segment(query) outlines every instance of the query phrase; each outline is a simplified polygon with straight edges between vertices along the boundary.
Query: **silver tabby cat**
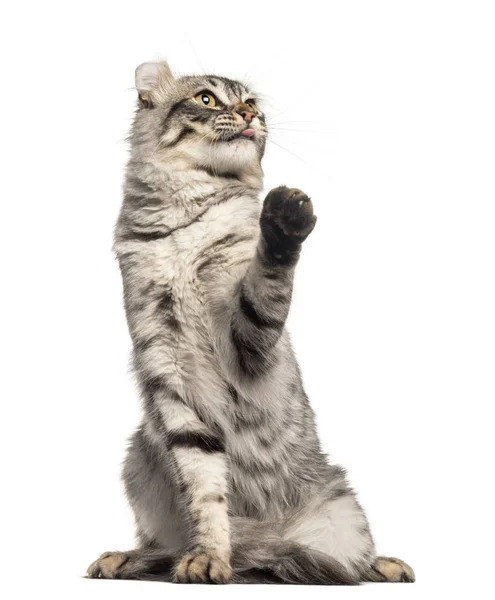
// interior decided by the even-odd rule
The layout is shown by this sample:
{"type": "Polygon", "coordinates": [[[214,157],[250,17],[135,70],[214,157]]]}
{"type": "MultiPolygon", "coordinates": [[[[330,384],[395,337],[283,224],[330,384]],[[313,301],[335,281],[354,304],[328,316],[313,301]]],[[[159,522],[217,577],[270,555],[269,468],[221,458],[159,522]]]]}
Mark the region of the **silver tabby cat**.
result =
{"type": "Polygon", "coordinates": [[[341,467],[329,464],[319,445],[314,419],[285,326],[290,305],[294,274],[302,244],[315,226],[312,203],[302,191],[281,186],[269,192],[261,207],[258,198],[263,185],[261,163],[267,134],[264,115],[256,96],[242,83],[218,76],[174,76],[165,62],[143,64],[135,71],[139,104],[130,136],[131,152],[126,174],[123,203],[116,230],[115,247],[122,273],[126,312],[134,349],[134,365],[143,400],[143,419],[129,446],[123,475],[129,501],[135,514],[139,543],[137,550],[105,553],[88,568],[90,578],[160,579],[181,582],[279,582],[309,584],[355,584],[361,581],[414,581],[413,569],[398,559],[377,557],[366,517],[341,467]]]}

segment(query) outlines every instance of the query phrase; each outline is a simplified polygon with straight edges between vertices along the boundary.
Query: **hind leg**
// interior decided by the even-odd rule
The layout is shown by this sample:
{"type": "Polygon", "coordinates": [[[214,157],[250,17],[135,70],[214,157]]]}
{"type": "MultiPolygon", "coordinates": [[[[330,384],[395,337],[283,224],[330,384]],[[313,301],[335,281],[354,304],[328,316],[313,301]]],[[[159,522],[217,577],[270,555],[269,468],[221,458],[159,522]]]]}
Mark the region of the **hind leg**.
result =
{"type": "Polygon", "coordinates": [[[286,524],[284,538],[304,545],[329,556],[338,561],[350,574],[359,579],[362,573],[368,571],[376,556],[374,544],[365,514],[346,482],[342,479],[316,494],[301,511],[292,516],[286,524]]]}
{"type": "Polygon", "coordinates": [[[287,524],[284,537],[310,547],[331,557],[343,565],[350,574],[362,581],[384,581],[397,582],[414,581],[414,572],[407,564],[399,560],[376,556],[375,547],[366,516],[363,510],[339,469],[335,468],[334,476],[328,487],[316,494],[304,509],[293,516],[287,524]]]}

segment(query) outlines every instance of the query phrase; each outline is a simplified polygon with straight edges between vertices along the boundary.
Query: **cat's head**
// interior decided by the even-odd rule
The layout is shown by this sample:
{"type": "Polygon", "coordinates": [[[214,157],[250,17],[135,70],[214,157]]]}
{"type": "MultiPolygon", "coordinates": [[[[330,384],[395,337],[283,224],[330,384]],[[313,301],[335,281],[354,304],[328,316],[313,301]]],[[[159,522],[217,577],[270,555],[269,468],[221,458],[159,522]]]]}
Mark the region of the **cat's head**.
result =
{"type": "Polygon", "coordinates": [[[175,77],[166,62],[141,64],[136,70],[136,87],[139,97],[139,104],[132,138],[135,143],[143,145],[153,153],[154,159],[184,159],[199,167],[217,174],[238,174],[258,168],[264,151],[266,136],[265,120],[256,97],[245,84],[222,77],[205,75],[175,77]]]}

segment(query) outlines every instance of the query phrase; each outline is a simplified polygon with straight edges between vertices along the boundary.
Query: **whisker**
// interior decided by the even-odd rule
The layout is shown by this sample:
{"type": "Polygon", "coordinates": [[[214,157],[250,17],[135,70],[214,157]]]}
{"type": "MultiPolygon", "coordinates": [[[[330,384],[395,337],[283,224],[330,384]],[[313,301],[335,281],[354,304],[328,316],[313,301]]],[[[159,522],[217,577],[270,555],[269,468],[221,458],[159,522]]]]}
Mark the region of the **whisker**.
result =
{"type": "Polygon", "coordinates": [[[297,159],[305,165],[314,173],[326,181],[330,181],[331,179],[326,172],[325,174],[314,167],[314,166],[303,159],[298,155],[292,151],[271,139],[267,138],[267,141],[271,143],[280,148],[291,155],[297,159]]]}
{"type": "Polygon", "coordinates": [[[293,132],[310,133],[319,134],[323,133],[327,133],[329,132],[323,129],[321,130],[305,130],[289,128],[278,127],[274,127],[270,125],[268,128],[269,133],[270,132],[274,131],[275,132],[282,131],[293,132]]]}
{"type": "Polygon", "coordinates": [[[311,166],[306,161],[296,154],[290,150],[281,145],[267,137],[267,141],[275,145],[284,150],[299,160],[304,164],[308,166],[311,166]]]}
{"type": "Polygon", "coordinates": [[[197,143],[199,144],[201,142],[213,132],[209,131],[205,134],[205,135],[201,137],[199,141],[197,143]]]}
{"type": "Polygon", "coordinates": [[[284,109],[284,110],[274,114],[275,115],[268,116],[267,114],[266,119],[267,120],[272,120],[281,116],[286,113],[289,109],[288,108],[284,109]]]}
{"type": "MultiPolygon", "coordinates": [[[[318,121],[312,120],[314,121],[308,120],[291,120],[293,121],[277,122],[271,122],[271,124],[276,125],[297,124],[304,124],[302,123],[309,124],[314,124],[312,125],[318,124],[318,121]]],[[[266,118],[267,122],[271,120],[267,119],[266,118]]]]}

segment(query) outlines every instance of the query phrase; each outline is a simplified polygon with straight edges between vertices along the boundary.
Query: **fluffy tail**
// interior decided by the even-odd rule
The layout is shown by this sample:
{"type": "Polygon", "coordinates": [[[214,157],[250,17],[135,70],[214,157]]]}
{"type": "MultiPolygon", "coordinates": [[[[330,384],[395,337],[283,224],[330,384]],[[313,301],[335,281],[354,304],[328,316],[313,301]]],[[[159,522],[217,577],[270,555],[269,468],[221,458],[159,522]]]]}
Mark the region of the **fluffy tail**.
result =
{"type": "Polygon", "coordinates": [[[321,585],[354,585],[358,583],[357,579],[344,568],[338,561],[331,557],[295,542],[287,541],[266,541],[259,543],[244,543],[234,547],[232,563],[235,583],[275,583],[321,585]]]}

